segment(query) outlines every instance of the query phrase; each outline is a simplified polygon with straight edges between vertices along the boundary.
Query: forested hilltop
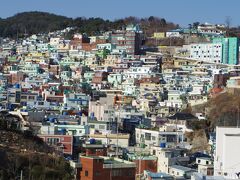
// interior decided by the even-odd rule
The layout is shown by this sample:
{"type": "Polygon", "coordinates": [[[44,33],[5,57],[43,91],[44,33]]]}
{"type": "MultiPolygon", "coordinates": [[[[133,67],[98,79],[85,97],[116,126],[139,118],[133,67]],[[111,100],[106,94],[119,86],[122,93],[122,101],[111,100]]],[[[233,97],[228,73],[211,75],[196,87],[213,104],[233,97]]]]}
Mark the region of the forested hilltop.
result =
{"type": "Polygon", "coordinates": [[[128,17],[111,21],[109,20],[105,20],[101,18],[91,18],[79,17],[75,19],[63,16],[53,14],[44,12],[22,12],[24,13],[19,13],[11,17],[4,19],[0,19],[0,37],[12,37],[14,38],[19,37],[23,37],[24,35],[28,35],[41,33],[45,33],[66,28],[67,27],[75,27],[77,32],[86,33],[90,35],[97,34],[103,31],[122,28],[124,26],[131,23],[139,23],[144,30],[146,34],[151,34],[155,31],[163,31],[175,28],[179,26],[173,23],[167,22],[165,19],[152,16],[145,18],[128,17]]]}

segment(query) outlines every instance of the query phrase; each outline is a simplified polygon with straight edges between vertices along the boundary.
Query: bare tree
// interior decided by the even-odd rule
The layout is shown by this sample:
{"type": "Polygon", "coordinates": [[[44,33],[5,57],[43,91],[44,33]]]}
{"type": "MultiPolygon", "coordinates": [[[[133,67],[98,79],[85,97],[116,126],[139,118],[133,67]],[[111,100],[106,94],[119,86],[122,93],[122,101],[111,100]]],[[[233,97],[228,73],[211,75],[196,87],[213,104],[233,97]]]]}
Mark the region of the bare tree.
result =
{"type": "Polygon", "coordinates": [[[230,16],[226,16],[225,22],[226,28],[227,26],[226,31],[226,36],[229,36],[229,33],[232,20],[230,16]]]}
{"type": "Polygon", "coordinates": [[[230,16],[226,16],[225,23],[225,24],[227,28],[228,29],[229,29],[231,25],[232,19],[230,16]]]}

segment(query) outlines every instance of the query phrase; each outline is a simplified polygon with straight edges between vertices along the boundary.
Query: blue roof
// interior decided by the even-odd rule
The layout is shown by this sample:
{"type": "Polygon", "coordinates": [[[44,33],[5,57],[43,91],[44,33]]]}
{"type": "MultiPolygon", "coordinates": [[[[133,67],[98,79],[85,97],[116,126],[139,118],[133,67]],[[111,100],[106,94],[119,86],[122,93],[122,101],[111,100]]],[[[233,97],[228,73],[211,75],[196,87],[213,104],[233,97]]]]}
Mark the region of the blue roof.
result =
{"type": "Polygon", "coordinates": [[[148,171],[147,170],[147,175],[151,177],[152,178],[169,178],[173,176],[170,175],[165,173],[159,172],[160,173],[155,173],[148,171]]]}
{"type": "Polygon", "coordinates": [[[182,171],[186,171],[184,172],[188,171],[192,171],[193,169],[183,166],[176,165],[172,165],[171,168],[177,169],[182,171]]]}
{"type": "Polygon", "coordinates": [[[168,32],[183,32],[183,29],[173,29],[175,30],[171,30],[168,32]]]}

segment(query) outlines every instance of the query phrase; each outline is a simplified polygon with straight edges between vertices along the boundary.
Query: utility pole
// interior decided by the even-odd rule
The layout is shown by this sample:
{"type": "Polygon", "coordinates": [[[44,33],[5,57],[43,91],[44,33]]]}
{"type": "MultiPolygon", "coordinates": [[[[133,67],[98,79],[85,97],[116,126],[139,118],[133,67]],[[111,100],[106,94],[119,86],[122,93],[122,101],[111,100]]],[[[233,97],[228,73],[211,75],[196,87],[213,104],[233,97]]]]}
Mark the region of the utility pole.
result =
{"type": "Polygon", "coordinates": [[[139,161],[139,180],[141,180],[141,156],[140,154],[139,161]]]}
{"type": "Polygon", "coordinates": [[[239,128],[239,105],[237,109],[238,111],[238,115],[237,124],[237,128],[239,128]]]}
{"type": "Polygon", "coordinates": [[[118,124],[120,120],[120,105],[119,108],[119,112],[117,122],[117,127],[116,125],[117,131],[116,129],[117,133],[117,139],[116,152],[116,157],[118,158],[119,149],[118,146],[118,124]]]}
{"type": "MultiPolygon", "coordinates": [[[[117,140],[116,144],[117,142],[116,147],[116,156],[118,159],[119,155],[118,157],[119,149],[118,145],[119,143],[118,130],[119,126],[118,128],[118,124],[120,121],[120,115],[121,115],[120,111],[122,107],[121,108],[123,101],[123,91],[122,94],[121,100],[119,104],[118,113],[119,111],[117,121],[117,127],[116,125],[117,131],[116,129],[117,133],[117,140]]],[[[122,76],[122,71],[121,74],[122,76]]]]}
{"type": "Polygon", "coordinates": [[[23,170],[21,170],[20,179],[21,180],[23,180],[23,170]]]}

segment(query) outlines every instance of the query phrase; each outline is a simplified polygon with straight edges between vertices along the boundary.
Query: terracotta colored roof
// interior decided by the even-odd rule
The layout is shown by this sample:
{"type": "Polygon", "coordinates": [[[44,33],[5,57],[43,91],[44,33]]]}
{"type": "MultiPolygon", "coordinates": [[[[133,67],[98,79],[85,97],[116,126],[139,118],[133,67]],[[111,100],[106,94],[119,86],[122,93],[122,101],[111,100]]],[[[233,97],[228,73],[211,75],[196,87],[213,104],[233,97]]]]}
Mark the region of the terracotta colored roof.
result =
{"type": "Polygon", "coordinates": [[[212,90],[211,88],[211,93],[219,93],[223,91],[223,89],[221,88],[213,88],[212,90]]]}

